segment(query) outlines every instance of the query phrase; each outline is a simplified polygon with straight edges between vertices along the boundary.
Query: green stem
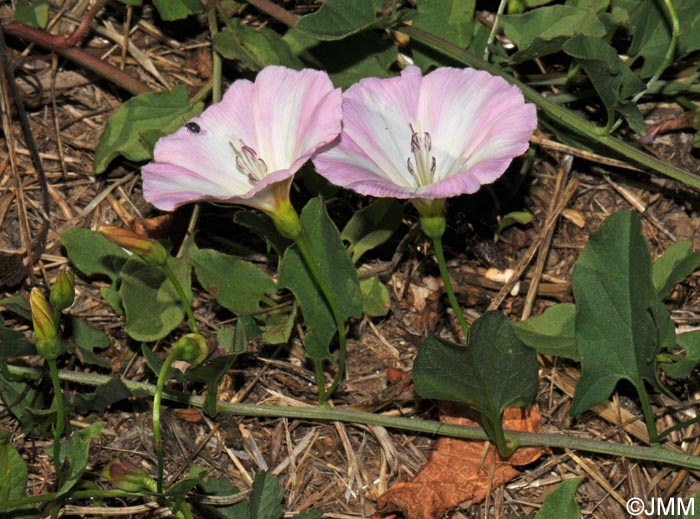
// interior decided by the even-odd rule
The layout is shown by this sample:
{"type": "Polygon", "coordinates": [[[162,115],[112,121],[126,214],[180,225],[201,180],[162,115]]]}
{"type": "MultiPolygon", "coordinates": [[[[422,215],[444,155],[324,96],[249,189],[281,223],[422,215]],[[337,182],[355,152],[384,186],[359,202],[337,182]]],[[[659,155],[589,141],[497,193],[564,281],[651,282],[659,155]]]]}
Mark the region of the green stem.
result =
{"type": "Polygon", "coordinates": [[[54,501],[60,498],[72,499],[76,500],[85,499],[123,498],[130,498],[137,497],[141,494],[136,494],[119,490],[85,490],[70,492],[68,494],[48,493],[27,497],[0,502],[0,511],[14,509],[38,503],[54,501]]]}
{"type": "Polygon", "coordinates": [[[651,407],[648,394],[645,387],[643,385],[638,392],[639,394],[641,407],[651,444],[657,443],[659,439],[659,435],[656,427],[655,418],[652,407],[651,407]]]}
{"type": "Polygon", "coordinates": [[[601,128],[583,118],[571,111],[551,102],[529,86],[517,80],[495,65],[486,62],[471,53],[452,44],[438,37],[414,27],[404,26],[399,29],[414,40],[438,51],[466,65],[479,69],[485,70],[490,73],[501,77],[520,88],[523,92],[524,96],[552,119],[564,124],[580,134],[625,157],[638,164],[695,187],[700,188],[700,176],[691,173],[645,153],[609,135],[600,133],[601,128]]]}
{"type": "Polygon", "coordinates": [[[161,423],[160,418],[161,402],[168,371],[178,354],[175,350],[171,350],[161,366],[157,380],[154,396],[152,419],[152,423],[154,439],[154,447],[157,458],[157,492],[161,494],[163,490],[164,468],[164,464],[163,447],[161,433],[161,423]]]}
{"type": "Polygon", "coordinates": [[[57,364],[55,359],[47,359],[54,392],[56,401],[56,422],[53,434],[53,460],[58,482],[57,487],[60,489],[63,483],[63,476],[61,460],[61,439],[63,435],[65,427],[65,414],[63,398],[57,364]]]}
{"type": "Polygon", "coordinates": [[[495,19],[487,40],[484,50],[483,60],[488,62],[489,54],[489,46],[493,43],[498,29],[500,18],[504,11],[508,0],[500,0],[498,8],[495,19]]]}
{"type": "MultiPolygon", "coordinates": [[[[213,85],[212,100],[215,103],[219,102],[222,97],[222,61],[220,56],[212,43],[212,63],[213,67],[212,78],[213,85]]],[[[219,31],[217,21],[217,7],[218,1],[212,0],[209,2],[211,3],[208,13],[208,23],[211,40],[213,42],[214,38],[219,31]]]]}
{"type": "Polygon", "coordinates": [[[470,326],[465,319],[453,289],[446,264],[441,238],[437,237],[432,240],[440,272],[448,299],[463,331],[465,336],[465,340],[468,342],[470,326]]]}
{"type": "Polygon", "coordinates": [[[316,368],[317,376],[317,385],[319,385],[319,398],[321,405],[325,405],[327,401],[332,395],[339,385],[345,370],[346,358],[347,354],[346,341],[347,334],[345,325],[345,321],[341,313],[334,295],[321,273],[312,253],[305,234],[301,232],[294,240],[304,260],[329,306],[338,330],[338,342],[339,346],[337,362],[337,372],[332,383],[328,389],[324,389],[324,384],[322,374],[319,381],[319,367],[316,368]]]}
{"type": "Polygon", "coordinates": [[[190,330],[194,333],[198,333],[198,330],[192,307],[181,285],[171,267],[167,264],[162,265],[162,269],[174,287],[182,303],[186,313],[190,330]]]}
{"type": "MultiPolygon", "coordinates": [[[[347,408],[272,406],[253,404],[236,404],[220,401],[217,408],[222,412],[241,416],[278,418],[283,417],[303,420],[338,421],[353,424],[376,425],[401,430],[475,440],[489,440],[482,428],[448,424],[427,420],[399,417],[356,411],[347,408]]],[[[700,457],[661,447],[647,447],[581,438],[551,433],[532,433],[512,431],[504,431],[506,440],[512,445],[525,446],[539,446],[560,449],[567,449],[663,463],[693,470],[700,470],[700,457]]],[[[59,371],[60,380],[92,386],[100,386],[113,380],[110,376],[81,372],[59,371]]],[[[161,396],[167,400],[202,408],[206,398],[164,388],[161,396]]],[[[12,375],[37,379],[41,378],[41,371],[34,368],[7,365],[7,369],[12,375]]],[[[121,379],[130,391],[145,394],[155,395],[156,389],[152,384],[121,379]]]]}

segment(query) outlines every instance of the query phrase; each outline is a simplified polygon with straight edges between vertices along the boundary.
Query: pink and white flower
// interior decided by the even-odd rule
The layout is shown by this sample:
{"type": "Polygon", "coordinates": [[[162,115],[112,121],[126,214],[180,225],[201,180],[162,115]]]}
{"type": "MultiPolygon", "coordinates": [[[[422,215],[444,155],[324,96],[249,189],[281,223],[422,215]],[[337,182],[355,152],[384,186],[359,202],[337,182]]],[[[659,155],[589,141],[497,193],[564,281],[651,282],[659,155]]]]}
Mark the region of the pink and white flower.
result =
{"type": "Polygon", "coordinates": [[[142,168],[144,197],[153,205],[164,210],[172,210],[185,203],[204,200],[247,205],[273,214],[283,205],[288,205],[289,190],[294,173],[319,149],[335,140],[341,130],[342,98],[340,90],[334,88],[326,73],[307,69],[298,71],[278,66],[268,66],[260,72],[255,81],[239,80],[233,83],[220,102],[211,106],[172,135],[159,139],[154,150],[154,161],[142,168]]]}
{"type": "Polygon", "coordinates": [[[338,144],[317,155],[313,160],[318,172],[333,183],[366,195],[414,200],[416,207],[440,207],[438,200],[462,194],[474,193],[484,184],[491,183],[503,174],[513,159],[527,150],[529,138],[537,125],[535,105],[525,103],[521,91],[501,78],[473,69],[440,68],[423,77],[418,67],[409,67],[398,77],[386,79],[368,78],[354,84],[343,96],[343,129],[338,144]]]}

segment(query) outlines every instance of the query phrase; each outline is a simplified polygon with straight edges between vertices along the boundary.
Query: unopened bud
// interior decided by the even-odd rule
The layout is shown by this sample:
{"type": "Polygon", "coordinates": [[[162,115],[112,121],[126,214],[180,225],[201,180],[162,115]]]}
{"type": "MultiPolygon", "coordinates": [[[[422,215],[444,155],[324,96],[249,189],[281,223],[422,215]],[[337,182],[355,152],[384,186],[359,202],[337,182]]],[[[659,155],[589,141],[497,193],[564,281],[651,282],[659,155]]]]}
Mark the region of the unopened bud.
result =
{"type": "Polygon", "coordinates": [[[34,287],[30,294],[30,304],[33,326],[35,334],[35,345],[38,353],[44,358],[48,360],[56,359],[60,353],[60,340],[58,332],[58,324],[55,311],[40,289],[34,287]]]}
{"type": "Polygon", "coordinates": [[[159,266],[165,265],[168,257],[167,250],[158,242],[140,235],[130,230],[114,226],[102,226],[98,231],[111,241],[137,255],[149,264],[159,266]]]}
{"type": "Polygon", "coordinates": [[[155,492],[156,488],[156,482],[148,476],[144,469],[137,467],[129,462],[116,459],[105,466],[101,473],[102,477],[109,481],[115,488],[128,492],[139,492],[145,489],[151,492],[155,492]]]}
{"type": "Polygon", "coordinates": [[[201,335],[197,333],[190,333],[180,338],[173,346],[173,350],[176,355],[178,360],[186,361],[192,364],[199,364],[205,360],[211,353],[207,340],[201,335]]]}
{"type": "Polygon", "coordinates": [[[71,306],[73,303],[75,295],[74,287],[75,277],[72,271],[67,269],[60,272],[56,280],[54,285],[50,291],[49,300],[57,314],[71,306]]]}

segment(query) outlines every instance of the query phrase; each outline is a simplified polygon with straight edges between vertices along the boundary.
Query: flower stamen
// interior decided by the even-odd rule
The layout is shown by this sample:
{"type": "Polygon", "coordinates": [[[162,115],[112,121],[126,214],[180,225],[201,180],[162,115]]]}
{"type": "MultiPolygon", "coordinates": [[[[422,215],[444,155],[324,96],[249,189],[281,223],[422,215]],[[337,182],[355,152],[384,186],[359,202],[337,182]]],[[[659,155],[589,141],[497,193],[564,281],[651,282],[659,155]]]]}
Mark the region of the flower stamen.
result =
{"type": "Polygon", "coordinates": [[[430,154],[432,146],[431,137],[428,132],[423,132],[422,134],[414,129],[413,125],[410,126],[412,132],[411,143],[411,151],[415,160],[415,168],[410,156],[407,160],[407,168],[420,187],[431,184],[436,170],[436,157],[430,154]]]}
{"type": "Polygon", "coordinates": [[[263,159],[259,158],[256,151],[252,148],[245,144],[243,140],[239,140],[238,146],[233,140],[229,142],[234,151],[236,165],[240,172],[246,175],[252,186],[255,186],[267,176],[268,169],[266,164],[263,159]]]}

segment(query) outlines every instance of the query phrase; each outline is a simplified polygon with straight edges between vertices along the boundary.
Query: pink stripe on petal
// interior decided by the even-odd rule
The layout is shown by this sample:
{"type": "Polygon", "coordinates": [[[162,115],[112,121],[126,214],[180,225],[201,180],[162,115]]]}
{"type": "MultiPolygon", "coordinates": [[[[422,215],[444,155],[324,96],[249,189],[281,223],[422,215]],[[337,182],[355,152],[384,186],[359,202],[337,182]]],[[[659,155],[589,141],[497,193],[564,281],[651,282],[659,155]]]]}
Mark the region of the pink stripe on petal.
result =
{"type": "Polygon", "coordinates": [[[263,157],[271,171],[287,169],[304,153],[312,153],[318,146],[332,141],[340,131],[341,104],[342,100],[340,92],[335,90],[327,74],[310,69],[296,71],[282,67],[272,66],[262,70],[256,79],[252,100],[254,119],[257,137],[255,148],[261,158],[263,157]]]}

